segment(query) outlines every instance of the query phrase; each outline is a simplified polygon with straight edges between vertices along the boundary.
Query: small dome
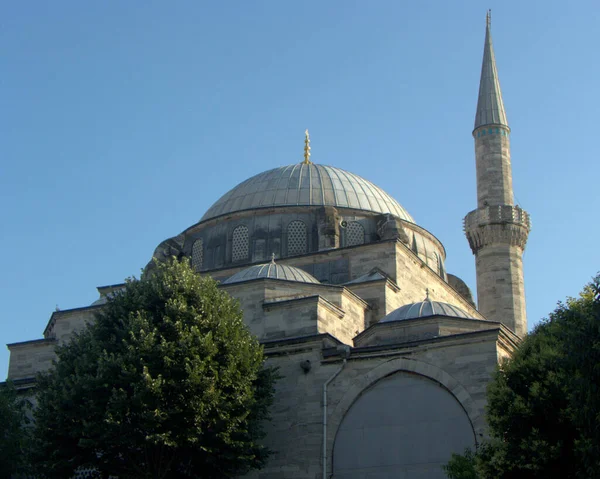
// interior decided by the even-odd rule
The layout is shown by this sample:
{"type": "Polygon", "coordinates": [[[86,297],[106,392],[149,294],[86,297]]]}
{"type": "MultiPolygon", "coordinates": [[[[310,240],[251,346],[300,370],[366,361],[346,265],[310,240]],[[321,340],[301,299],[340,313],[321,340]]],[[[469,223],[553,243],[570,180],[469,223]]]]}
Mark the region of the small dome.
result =
{"type": "Polygon", "coordinates": [[[236,212],[255,209],[289,206],[329,206],[362,210],[383,214],[390,213],[404,220],[414,223],[413,219],[397,201],[379,187],[359,176],[338,168],[310,163],[308,164],[300,163],[266,171],[254,176],[239,184],[224,195],[207,210],[201,221],[236,212]]]}
{"type": "Polygon", "coordinates": [[[428,299],[418,302],[405,305],[393,311],[380,320],[380,323],[399,321],[411,319],[415,319],[433,316],[444,316],[471,319],[475,319],[459,307],[443,302],[432,301],[428,299]]]}
{"type": "Polygon", "coordinates": [[[239,272],[222,282],[222,284],[232,284],[261,278],[299,282],[304,283],[321,284],[318,280],[308,273],[298,268],[286,265],[277,264],[273,261],[269,263],[252,266],[239,272]]]}

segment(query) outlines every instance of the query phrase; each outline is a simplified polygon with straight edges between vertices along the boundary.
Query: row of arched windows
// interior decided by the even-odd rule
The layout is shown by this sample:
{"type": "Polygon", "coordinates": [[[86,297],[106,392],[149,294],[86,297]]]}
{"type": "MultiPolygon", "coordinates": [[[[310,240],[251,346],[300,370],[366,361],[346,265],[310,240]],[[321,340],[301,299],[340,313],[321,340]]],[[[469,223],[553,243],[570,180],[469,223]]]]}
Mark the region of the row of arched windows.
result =
{"type": "MultiPolygon", "coordinates": [[[[295,220],[289,223],[287,227],[287,255],[292,256],[304,254],[308,252],[308,247],[307,226],[303,221],[295,220]]],[[[231,259],[233,263],[248,260],[250,256],[250,238],[248,226],[243,225],[239,225],[232,231],[232,248],[231,259]]],[[[352,246],[364,244],[365,240],[365,232],[364,228],[360,223],[353,221],[347,224],[344,235],[344,246],[352,246]]],[[[203,239],[198,239],[193,243],[192,250],[192,265],[196,270],[200,270],[203,265],[204,256],[203,239]]]]}

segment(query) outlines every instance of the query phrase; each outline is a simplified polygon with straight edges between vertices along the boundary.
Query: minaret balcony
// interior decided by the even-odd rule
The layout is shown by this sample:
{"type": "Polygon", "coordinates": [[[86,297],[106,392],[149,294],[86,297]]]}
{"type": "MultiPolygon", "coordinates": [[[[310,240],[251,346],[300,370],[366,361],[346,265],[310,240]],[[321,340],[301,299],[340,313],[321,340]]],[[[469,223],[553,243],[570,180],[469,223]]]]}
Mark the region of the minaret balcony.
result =
{"type": "Polygon", "coordinates": [[[520,247],[524,249],[531,226],[530,215],[518,206],[508,205],[491,205],[472,211],[465,216],[464,221],[464,230],[474,255],[482,248],[489,245],[502,243],[520,247]]]}
{"type": "Polygon", "coordinates": [[[491,224],[513,224],[520,225],[530,230],[531,226],[530,215],[524,210],[518,206],[506,205],[492,205],[477,209],[468,213],[464,219],[464,230],[466,231],[476,227],[491,224]]]}

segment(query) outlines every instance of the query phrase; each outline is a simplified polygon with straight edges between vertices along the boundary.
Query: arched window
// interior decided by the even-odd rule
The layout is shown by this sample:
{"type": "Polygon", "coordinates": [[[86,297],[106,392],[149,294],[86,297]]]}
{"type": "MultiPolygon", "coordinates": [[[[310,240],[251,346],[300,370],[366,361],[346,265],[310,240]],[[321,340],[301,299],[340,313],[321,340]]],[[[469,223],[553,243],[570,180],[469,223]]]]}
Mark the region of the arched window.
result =
{"type": "Polygon", "coordinates": [[[232,237],[232,262],[242,261],[248,259],[249,249],[249,234],[248,229],[245,225],[240,225],[234,229],[232,237]]]}
{"type": "Polygon", "coordinates": [[[198,239],[193,243],[192,250],[192,266],[196,271],[200,271],[203,265],[203,258],[204,254],[203,247],[203,239],[198,239]]]}
{"type": "Polygon", "coordinates": [[[446,275],[445,273],[444,264],[442,259],[436,252],[436,256],[438,264],[438,272],[440,277],[444,279],[445,279],[446,275]]]}
{"type": "Polygon", "coordinates": [[[417,255],[419,255],[419,252],[415,235],[413,232],[412,247],[412,251],[417,255]]]}
{"type": "Polygon", "coordinates": [[[307,230],[306,225],[303,221],[295,220],[288,224],[287,231],[287,253],[289,256],[307,253],[307,230]]]}
{"type": "Polygon", "coordinates": [[[359,222],[353,221],[348,223],[345,233],[346,240],[345,241],[345,246],[351,246],[360,245],[364,244],[365,240],[365,231],[363,226],[359,222]]]}

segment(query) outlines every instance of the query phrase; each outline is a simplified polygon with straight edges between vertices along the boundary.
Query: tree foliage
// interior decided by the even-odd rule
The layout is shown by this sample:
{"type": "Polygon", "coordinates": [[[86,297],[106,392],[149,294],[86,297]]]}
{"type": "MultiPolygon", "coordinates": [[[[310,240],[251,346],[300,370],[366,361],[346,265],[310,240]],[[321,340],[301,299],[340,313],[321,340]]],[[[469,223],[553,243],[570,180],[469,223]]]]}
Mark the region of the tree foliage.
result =
{"type": "Polygon", "coordinates": [[[463,455],[457,454],[452,454],[450,461],[442,467],[448,478],[453,479],[477,479],[478,477],[475,464],[475,454],[471,449],[466,448],[463,455]]]}
{"type": "Polygon", "coordinates": [[[8,382],[0,385],[0,477],[4,478],[8,478],[17,473],[23,473],[26,466],[26,457],[28,453],[30,441],[30,429],[28,428],[29,420],[28,413],[30,412],[31,406],[27,399],[18,395],[17,391],[12,383],[8,382]]]}
{"type": "MultiPolygon", "coordinates": [[[[454,456],[447,467],[462,471],[473,466],[481,478],[545,478],[550,477],[573,478],[600,478],[600,274],[584,288],[579,298],[571,298],[562,304],[525,339],[512,359],[501,365],[488,389],[488,419],[490,439],[465,461],[466,456],[454,456]]],[[[448,475],[452,479],[459,479],[460,475],[448,475]]]]}
{"type": "Polygon", "coordinates": [[[70,477],[76,469],[90,468],[95,477],[144,478],[227,478],[261,466],[270,452],[258,442],[264,435],[260,424],[268,417],[268,408],[272,401],[275,372],[263,367],[264,360],[262,348],[244,325],[238,304],[209,278],[201,278],[184,262],[173,260],[158,264],[140,280],[128,280],[124,290],[109,300],[94,322],[57,350],[58,359],[50,372],[39,377],[38,407],[35,413],[36,427],[35,462],[47,477],[70,477]]]}

